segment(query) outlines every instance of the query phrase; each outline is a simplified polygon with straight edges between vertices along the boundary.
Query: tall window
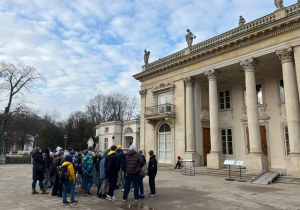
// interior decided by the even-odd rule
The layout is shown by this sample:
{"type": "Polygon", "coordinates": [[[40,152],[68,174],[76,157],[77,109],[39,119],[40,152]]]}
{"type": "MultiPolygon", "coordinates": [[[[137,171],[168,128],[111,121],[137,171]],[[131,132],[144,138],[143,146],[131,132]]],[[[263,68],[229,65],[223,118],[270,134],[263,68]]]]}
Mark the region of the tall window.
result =
{"type": "Polygon", "coordinates": [[[283,80],[280,80],[279,82],[279,86],[280,100],[281,102],[285,102],[285,99],[284,86],[283,80]]]}
{"type": "MultiPolygon", "coordinates": [[[[257,103],[257,104],[261,105],[259,104],[263,104],[263,97],[262,86],[261,84],[257,84],[256,87],[257,103]]],[[[247,94],[245,89],[244,92],[244,106],[247,106],[247,94]]]]}
{"type": "Polygon", "coordinates": [[[107,150],[108,148],[108,138],[104,138],[104,150],[107,150]]]}
{"type": "Polygon", "coordinates": [[[157,101],[158,99],[157,104],[160,105],[167,104],[171,104],[172,102],[172,96],[171,92],[166,92],[164,93],[158,94],[157,101]]]}
{"type": "Polygon", "coordinates": [[[159,129],[159,161],[164,163],[172,161],[171,160],[171,143],[172,145],[171,136],[171,129],[169,125],[167,124],[162,124],[160,128],[159,129]]]}
{"type": "Polygon", "coordinates": [[[109,127],[105,127],[105,133],[108,133],[109,131],[109,127]]]}
{"type": "Polygon", "coordinates": [[[284,131],[284,135],[286,150],[286,155],[289,155],[290,153],[290,144],[289,137],[288,126],[286,125],[283,126],[284,131]]]}
{"type": "Polygon", "coordinates": [[[231,104],[230,99],[230,91],[225,91],[223,92],[219,92],[219,107],[221,110],[226,109],[230,109],[231,105],[230,102],[231,104]]]}
{"type": "Polygon", "coordinates": [[[222,146],[222,150],[223,154],[233,154],[233,147],[232,134],[232,130],[230,129],[221,129],[221,136],[222,146]]]}

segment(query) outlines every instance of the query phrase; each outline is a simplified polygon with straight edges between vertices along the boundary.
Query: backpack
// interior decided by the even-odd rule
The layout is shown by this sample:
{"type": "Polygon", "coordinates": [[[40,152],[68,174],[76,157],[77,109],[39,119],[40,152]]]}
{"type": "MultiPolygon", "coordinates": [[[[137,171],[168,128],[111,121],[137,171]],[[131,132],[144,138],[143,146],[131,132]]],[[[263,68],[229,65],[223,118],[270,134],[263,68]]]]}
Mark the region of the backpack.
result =
{"type": "Polygon", "coordinates": [[[60,183],[63,183],[68,181],[69,180],[67,171],[68,167],[68,165],[64,166],[60,166],[58,167],[59,175],[59,179],[60,183]]]}
{"type": "Polygon", "coordinates": [[[144,164],[141,170],[140,175],[142,175],[144,178],[148,173],[148,171],[147,166],[148,165],[144,164]]]}

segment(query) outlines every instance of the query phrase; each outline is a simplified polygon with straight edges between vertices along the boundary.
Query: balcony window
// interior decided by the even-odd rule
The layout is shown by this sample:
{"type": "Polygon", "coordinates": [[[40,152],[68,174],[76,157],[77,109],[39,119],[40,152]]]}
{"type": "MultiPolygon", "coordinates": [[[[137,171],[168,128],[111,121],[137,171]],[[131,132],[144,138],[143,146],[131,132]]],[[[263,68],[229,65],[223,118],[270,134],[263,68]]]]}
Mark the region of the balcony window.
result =
{"type": "Polygon", "coordinates": [[[286,125],[283,126],[284,134],[285,145],[286,151],[286,155],[289,155],[290,153],[290,144],[289,137],[288,126],[286,125]]]}
{"type": "Polygon", "coordinates": [[[172,96],[171,92],[164,92],[166,93],[162,93],[157,95],[157,101],[158,99],[157,104],[157,105],[170,104],[172,103],[172,96]]]}
{"type": "Polygon", "coordinates": [[[233,154],[233,145],[232,134],[232,130],[230,129],[221,129],[221,136],[222,146],[222,150],[223,154],[227,154],[229,155],[233,154]]]}
{"type": "Polygon", "coordinates": [[[280,102],[285,102],[285,99],[284,86],[283,80],[280,80],[279,83],[279,88],[280,98],[280,102]]]}

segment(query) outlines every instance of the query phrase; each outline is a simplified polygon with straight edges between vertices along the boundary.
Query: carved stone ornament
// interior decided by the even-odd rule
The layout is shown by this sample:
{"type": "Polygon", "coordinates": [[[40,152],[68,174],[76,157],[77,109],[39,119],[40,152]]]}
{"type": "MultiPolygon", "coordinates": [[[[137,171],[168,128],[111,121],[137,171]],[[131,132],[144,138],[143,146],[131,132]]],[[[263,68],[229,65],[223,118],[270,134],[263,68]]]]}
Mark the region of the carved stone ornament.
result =
{"type": "MultiPolygon", "coordinates": [[[[277,8],[280,9],[284,8],[283,1],[284,0],[274,0],[274,3],[277,8]]],[[[298,1],[299,3],[299,0],[298,1]]]]}
{"type": "Polygon", "coordinates": [[[141,98],[144,98],[145,97],[147,93],[147,89],[146,89],[139,91],[139,92],[141,96],[141,98]]]}
{"type": "Polygon", "coordinates": [[[282,64],[288,62],[292,62],[294,58],[294,54],[293,49],[292,47],[288,47],[288,48],[280,50],[278,50],[276,51],[276,55],[278,56],[282,63],[282,64]]]}
{"type": "Polygon", "coordinates": [[[254,58],[250,58],[242,61],[240,61],[240,64],[245,72],[250,71],[251,71],[251,72],[255,70],[255,68],[256,62],[254,58]]]}
{"type": "Polygon", "coordinates": [[[183,77],[183,81],[185,85],[186,86],[192,86],[194,83],[195,82],[194,77],[185,77],[184,79],[183,77]]]}
{"type": "Polygon", "coordinates": [[[150,51],[147,51],[145,48],[144,53],[144,61],[145,65],[149,65],[148,64],[150,53],[150,51]]]}
{"type": "Polygon", "coordinates": [[[91,138],[90,138],[87,143],[88,145],[88,147],[93,147],[94,143],[93,139],[91,138]]]}
{"type": "Polygon", "coordinates": [[[197,39],[196,38],[195,34],[194,36],[193,33],[188,29],[187,28],[186,41],[188,45],[188,48],[191,48],[192,47],[193,39],[197,39]]]}
{"type": "Polygon", "coordinates": [[[211,70],[206,71],[205,70],[204,75],[207,76],[208,80],[216,80],[218,75],[217,70],[213,69],[211,70]]]}

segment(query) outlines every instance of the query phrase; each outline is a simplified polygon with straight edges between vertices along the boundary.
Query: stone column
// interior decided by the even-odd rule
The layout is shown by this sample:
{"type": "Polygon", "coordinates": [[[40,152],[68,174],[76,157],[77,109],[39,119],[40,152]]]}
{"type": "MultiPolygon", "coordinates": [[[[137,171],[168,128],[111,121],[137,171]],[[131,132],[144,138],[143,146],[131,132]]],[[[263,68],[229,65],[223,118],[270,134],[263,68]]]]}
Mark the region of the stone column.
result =
{"type": "MultiPolygon", "coordinates": [[[[139,143],[140,145],[139,149],[145,151],[146,149],[145,141],[146,131],[146,122],[144,117],[146,105],[146,101],[147,89],[142,89],[144,90],[139,91],[141,98],[141,107],[140,124],[140,139],[139,143]]],[[[125,141],[126,140],[124,140],[123,145],[125,141]]],[[[146,155],[146,152],[145,153],[146,155]]]]}
{"type": "Polygon", "coordinates": [[[290,47],[285,49],[276,51],[276,53],[281,61],[282,65],[283,76],[284,84],[285,102],[286,108],[287,122],[289,134],[290,148],[290,154],[287,159],[287,171],[288,175],[294,176],[296,177],[300,177],[300,118],[299,101],[298,86],[297,88],[296,73],[294,67],[294,63],[293,61],[294,55],[292,47],[290,47]]]}
{"type": "Polygon", "coordinates": [[[209,103],[210,125],[210,131],[211,151],[209,155],[208,153],[207,160],[207,167],[210,168],[217,169],[224,168],[224,167],[223,163],[225,159],[225,155],[222,154],[221,150],[220,131],[220,127],[219,122],[220,124],[219,113],[218,93],[217,86],[217,71],[213,69],[213,70],[206,71],[204,74],[208,77],[209,83],[209,103]]]}
{"type": "Polygon", "coordinates": [[[247,105],[247,114],[248,126],[250,149],[250,154],[246,158],[246,164],[247,170],[253,172],[257,172],[268,171],[268,163],[267,156],[263,155],[262,153],[261,140],[259,120],[259,116],[257,102],[256,86],[255,75],[255,59],[251,58],[241,61],[240,60],[240,64],[243,68],[245,72],[246,93],[247,105]]]}
{"type": "Polygon", "coordinates": [[[295,66],[297,81],[298,92],[299,96],[299,101],[300,99],[300,46],[296,46],[292,49],[294,49],[294,56],[295,66]]]}
{"type": "Polygon", "coordinates": [[[194,78],[192,77],[187,77],[183,80],[186,87],[186,132],[186,152],[189,153],[194,153],[196,152],[195,145],[195,128],[194,130],[195,125],[194,120],[194,94],[193,90],[194,78]]]}

